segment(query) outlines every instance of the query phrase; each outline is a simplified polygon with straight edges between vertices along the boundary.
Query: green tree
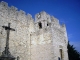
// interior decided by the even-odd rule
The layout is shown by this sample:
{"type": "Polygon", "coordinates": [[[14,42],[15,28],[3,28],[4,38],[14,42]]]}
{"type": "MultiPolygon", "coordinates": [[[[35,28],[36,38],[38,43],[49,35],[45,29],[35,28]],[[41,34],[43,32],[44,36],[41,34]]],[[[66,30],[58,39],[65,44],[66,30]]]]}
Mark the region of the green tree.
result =
{"type": "Polygon", "coordinates": [[[73,45],[70,45],[69,41],[68,44],[68,52],[69,60],[80,60],[80,53],[75,49],[73,45]]]}

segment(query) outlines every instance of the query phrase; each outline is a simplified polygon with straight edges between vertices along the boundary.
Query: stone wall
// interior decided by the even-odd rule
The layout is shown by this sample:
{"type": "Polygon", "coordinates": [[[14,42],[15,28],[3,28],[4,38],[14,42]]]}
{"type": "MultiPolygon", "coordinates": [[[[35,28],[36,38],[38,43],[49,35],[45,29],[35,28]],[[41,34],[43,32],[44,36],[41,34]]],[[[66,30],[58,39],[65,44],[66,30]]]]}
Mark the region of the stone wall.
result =
{"type": "Polygon", "coordinates": [[[44,11],[41,12],[36,14],[35,17],[35,18],[34,20],[30,14],[27,14],[23,11],[22,10],[18,11],[19,10],[15,7],[14,6],[8,7],[8,4],[7,3],[2,1],[1,3],[0,1],[0,54],[1,56],[1,52],[4,50],[6,39],[6,33],[5,29],[2,28],[3,24],[4,26],[8,26],[8,23],[11,23],[11,26],[10,27],[15,29],[15,31],[10,31],[10,36],[9,45],[11,54],[17,58],[18,55],[20,59],[21,60],[58,60],[58,56],[59,58],[60,56],[59,50],[62,49],[63,53],[62,51],[63,58],[61,59],[65,60],[68,60],[67,47],[68,40],[67,35],[66,29],[65,25],[61,25],[60,26],[59,21],[58,19],[54,17],[49,15],[49,14],[44,11]],[[39,28],[39,23],[41,23],[41,28],[39,28]]]}
{"type": "MultiPolygon", "coordinates": [[[[43,37],[39,37],[43,39],[40,39],[40,43],[44,39],[46,43],[45,47],[46,45],[49,46],[48,44],[50,44],[52,48],[52,51],[49,52],[52,53],[52,55],[50,54],[51,56],[48,57],[47,58],[49,58],[50,57],[51,59],[47,59],[50,60],[53,59],[53,60],[58,60],[58,58],[61,58],[60,56],[60,52],[59,51],[60,49],[62,49],[62,58],[63,60],[68,60],[68,54],[67,54],[67,43],[68,43],[68,39],[67,39],[67,32],[66,32],[66,28],[64,24],[62,25],[59,24],[59,20],[58,19],[52,16],[49,15],[43,11],[43,12],[40,12],[40,13],[36,14],[36,25],[38,25],[39,22],[41,22],[42,23],[42,28],[41,29],[39,29],[39,26],[36,26],[37,27],[36,31],[40,32],[44,36],[44,38],[43,37]],[[43,31],[42,33],[41,31],[43,31]],[[51,58],[51,56],[53,57],[51,58]],[[45,19],[48,18],[48,19],[45,19]],[[47,25],[47,24],[49,24],[47,25]],[[47,42],[49,42],[47,43],[47,42]],[[44,18],[45,17],[45,18],[44,18]],[[49,33],[48,33],[49,32],[49,33]],[[46,34],[45,33],[46,33],[46,34]],[[51,44],[50,43],[51,43],[51,44]]],[[[47,51],[49,51],[49,47],[48,48],[47,51]]],[[[44,41],[42,42],[43,45],[44,41]]],[[[38,39],[39,40],[39,39],[38,39]]],[[[44,48],[43,48],[44,49],[44,48]]],[[[46,56],[46,55],[45,55],[46,56]]]]}

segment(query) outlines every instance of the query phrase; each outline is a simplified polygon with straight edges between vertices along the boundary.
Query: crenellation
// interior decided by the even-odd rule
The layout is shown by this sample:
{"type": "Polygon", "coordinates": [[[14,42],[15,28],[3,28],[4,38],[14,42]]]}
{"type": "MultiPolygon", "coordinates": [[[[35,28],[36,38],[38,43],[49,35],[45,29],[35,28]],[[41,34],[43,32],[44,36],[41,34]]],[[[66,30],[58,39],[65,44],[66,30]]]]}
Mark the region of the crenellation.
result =
{"type": "Polygon", "coordinates": [[[8,7],[8,3],[7,3],[3,1],[2,2],[1,0],[0,5],[4,7],[8,7]]]}
{"type": "Polygon", "coordinates": [[[38,16],[40,16],[38,12],[35,16],[35,23],[37,23],[38,16]]]}
{"type": "Polygon", "coordinates": [[[55,27],[60,28],[59,20],[56,18],[52,16],[51,17],[51,22],[52,20],[51,24],[52,22],[52,27],[55,27]]]}
{"type": "Polygon", "coordinates": [[[3,17],[7,18],[8,14],[8,7],[4,8],[6,7],[2,7],[0,4],[0,15],[3,17]]]}
{"type": "Polygon", "coordinates": [[[3,12],[1,13],[6,13],[7,15],[8,8],[8,4],[6,2],[2,1],[1,3],[0,1],[0,13],[3,12]]]}
{"type": "Polygon", "coordinates": [[[60,26],[61,30],[64,30],[62,31],[66,32],[66,29],[65,24],[63,24],[60,26]]]}
{"type": "Polygon", "coordinates": [[[45,11],[41,11],[40,14],[41,19],[43,20],[47,20],[47,13],[45,11]]]}
{"type": "Polygon", "coordinates": [[[34,20],[32,17],[32,15],[28,13],[27,16],[27,20],[34,20]]]}
{"type": "Polygon", "coordinates": [[[21,10],[19,12],[20,15],[25,15],[26,14],[25,11],[21,10]]]}
{"type": "Polygon", "coordinates": [[[36,14],[35,17],[35,22],[38,22],[44,20],[48,20],[46,21],[51,22],[50,17],[51,16],[44,11],[40,11],[42,12],[36,14]]]}
{"type": "Polygon", "coordinates": [[[18,8],[17,8],[13,6],[11,6],[10,9],[11,10],[14,12],[18,11],[18,8]]]}
{"type": "Polygon", "coordinates": [[[66,27],[65,24],[63,24],[61,25],[61,29],[63,32],[65,37],[68,38],[67,35],[66,31],[66,27]]]}
{"type": "Polygon", "coordinates": [[[17,12],[17,19],[15,20],[17,20],[24,24],[25,25],[29,24],[28,23],[27,17],[24,11],[21,10],[17,12]]]}

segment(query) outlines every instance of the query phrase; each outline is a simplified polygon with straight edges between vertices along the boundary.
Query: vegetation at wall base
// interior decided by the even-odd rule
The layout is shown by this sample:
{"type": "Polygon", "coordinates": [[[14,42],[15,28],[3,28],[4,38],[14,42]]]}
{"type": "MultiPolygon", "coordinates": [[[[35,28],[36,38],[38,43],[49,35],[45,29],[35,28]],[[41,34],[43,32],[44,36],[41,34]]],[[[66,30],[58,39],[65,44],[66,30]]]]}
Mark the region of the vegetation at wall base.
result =
{"type": "Polygon", "coordinates": [[[75,49],[73,45],[70,45],[69,41],[68,43],[68,47],[67,45],[68,51],[69,60],[80,60],[80,52],[79,52],[75,49]]]}

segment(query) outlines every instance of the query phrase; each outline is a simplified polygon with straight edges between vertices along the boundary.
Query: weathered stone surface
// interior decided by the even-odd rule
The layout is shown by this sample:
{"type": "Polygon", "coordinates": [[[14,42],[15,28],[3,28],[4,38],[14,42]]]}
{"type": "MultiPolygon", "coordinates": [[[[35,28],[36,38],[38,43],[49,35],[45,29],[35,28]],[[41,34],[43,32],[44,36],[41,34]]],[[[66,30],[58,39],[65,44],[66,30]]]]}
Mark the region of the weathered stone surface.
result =
{"type": "Polygon", "coordinates": [[[10,50],[11,54],[17,58],[18,55],[19,57],[19,59],[22,60],[58,60],[59,56],[61,58],[59,50],[62,49],[62,59],[64,60],[68,60],[67,45],[68,41],[66,29],[65,25],[61,25],[59,24],[59,20],[56,18],[52,16],[51,16],[44,11],[41,12],[36,14],[35,17],[35,22],[34,20],[30,14],[25,15],[27,14],[23,11],[22,10],[18,11],[16,7],[12,6],[13,7],[8,7],[8,4],[7,3],[2,1],[1,3],[0,1],[0,54],[1,56],[1,52],[4,50],[6,39],[6,32],[2,27],[3,25],[7,26],[8,23],[11,23],[11,27],[15,29],[15,32],[11,31],[10,32],[10,38],[9,36],[10,40],[9,42],[10,50]]]}

